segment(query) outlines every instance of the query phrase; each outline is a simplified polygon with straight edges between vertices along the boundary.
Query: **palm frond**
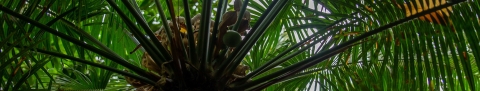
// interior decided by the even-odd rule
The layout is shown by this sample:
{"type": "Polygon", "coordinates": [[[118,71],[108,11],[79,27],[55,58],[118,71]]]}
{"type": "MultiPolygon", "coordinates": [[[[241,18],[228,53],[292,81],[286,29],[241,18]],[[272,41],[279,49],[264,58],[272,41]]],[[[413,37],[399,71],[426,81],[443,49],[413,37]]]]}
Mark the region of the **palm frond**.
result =
{"type": "Polygon", "coordinates": [[[0,41],[0,68],[6,71],[1,71],[0,90],[119,90],[207,90],[369,90],[478,90],[478,83],[480,59],[478,40],[480,21],[476,12],[480,11],[479,3],[472,0],[385,0],[381,1],[345,0],[267,0],[263,1],[251,0],[169,0],[165,1],[157,0],[88,0],[59,2],[55,0],[44,1],[40,0],[6,0],[0,2],[1,26],[0,41]],[[241,41],[231,41],[239,44],[238,46],[227,45],[230,41],[224,41],[226,32],[245,36],[241,41]],[[135,52],[136,48],[142,48],[141,52],[135,52]]]}

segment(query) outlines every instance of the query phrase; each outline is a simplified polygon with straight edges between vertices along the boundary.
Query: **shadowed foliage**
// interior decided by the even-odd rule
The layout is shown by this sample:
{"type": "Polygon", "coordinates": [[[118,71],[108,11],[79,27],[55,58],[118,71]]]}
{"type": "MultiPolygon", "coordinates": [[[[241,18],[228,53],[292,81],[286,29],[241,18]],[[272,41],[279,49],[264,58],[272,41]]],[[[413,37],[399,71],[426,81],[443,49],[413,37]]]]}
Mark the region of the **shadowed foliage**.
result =
{"type": "Polygon", "coordinates": [[[476,31],[480,26],[479,11],[480,13],[480,2],[472,0],[1,0],[0,5],[0,83],[0,91],[35,90],[108,90],[169,91],[217,91],[224,90],[235,91],[240,90],[289,91],[306,90],[310,91],[323,90],[345,91],[356,90],[368,91],[373,90],[401,91],[410,90],[475,91],[479,89],[480,45],[478,41],[480,33],[476,31]]]}

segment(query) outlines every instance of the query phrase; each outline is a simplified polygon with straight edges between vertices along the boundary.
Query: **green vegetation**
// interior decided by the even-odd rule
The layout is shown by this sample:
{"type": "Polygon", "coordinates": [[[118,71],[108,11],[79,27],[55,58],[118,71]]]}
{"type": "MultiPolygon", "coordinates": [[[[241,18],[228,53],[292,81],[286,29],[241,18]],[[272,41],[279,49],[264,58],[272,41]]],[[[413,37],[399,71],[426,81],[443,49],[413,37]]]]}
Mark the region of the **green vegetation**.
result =
{"type": "Polygon", "coordinates": [[[477,91],[480,87],[480,36],[480,21],[479,17],[480,3],[474,0],[0,0],[0,9],[0,91],[37,90],[91,90],[122,91],[126,90],[167,91],[215,91],[222,90],[235,91],[240,90],[255,91],[259,90],[270,91],[305,91],[318,90],[349,91],[353,90],[368,91],[377,90],[396,91],[477,91]],[[237,35],[243,35],[243,39],[237,35]]]}

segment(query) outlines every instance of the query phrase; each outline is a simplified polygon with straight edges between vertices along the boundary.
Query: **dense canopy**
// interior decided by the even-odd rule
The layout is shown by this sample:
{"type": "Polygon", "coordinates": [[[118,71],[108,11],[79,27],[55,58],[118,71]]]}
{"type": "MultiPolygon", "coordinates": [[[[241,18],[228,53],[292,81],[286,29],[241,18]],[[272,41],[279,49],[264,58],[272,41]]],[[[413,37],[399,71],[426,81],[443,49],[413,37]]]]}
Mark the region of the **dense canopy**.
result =
{"type": "Polygon", "coordinates": [[[0,9],[0,91],[35,90],[103,90],[174,91],[189,90],[200,91],[223,90],[305,91],[330,90],[337,91],[363,90],[411,91],[423,90],[448,91],[477,91],[480,87],[480,36],[480,21],[479,17],[480,3],[474,0],[0,0],[0,9]]]}

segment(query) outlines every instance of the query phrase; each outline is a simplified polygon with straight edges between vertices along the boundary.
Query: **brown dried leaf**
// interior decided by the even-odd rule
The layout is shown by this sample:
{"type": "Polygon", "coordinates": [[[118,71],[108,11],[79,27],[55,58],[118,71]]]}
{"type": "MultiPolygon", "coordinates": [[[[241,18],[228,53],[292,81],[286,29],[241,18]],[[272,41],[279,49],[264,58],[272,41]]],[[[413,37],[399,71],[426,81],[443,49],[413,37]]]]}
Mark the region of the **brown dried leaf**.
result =
{"type": "Polygon", "coordinates": [[[234,10],[236,11],[240,11],[242,4],[242,0],[235,0],[234,3],[234,10]]]}
{"type": "Polygon", "coordinates": [[[251,19],[250,12],[249,11],[245,11],[245,12],[239,26],[239,28],[237,32],[241,34],[241,35],[245,35],[245,31],[248,29],[250,29],[250,27],[249,23],[251,19]]]}
{"type": "Polygon", "coordinates": [[[161,72],[161,68],[157,66],[157,65],[147,52],[144,52],[144,55],[142,57],[141,65],[152,71],[159,73],[161,72]]]}
{"type": "Polygon", "coordinates": [[[131,78],[127,76],[124,76],[127,82],[128,83],[134,87],[136,88],[141,87],[145,85],[147,85],[149,84],[143,83],[141,81],[131,78]]]}
{"type": "MultiPolygon", "coordinates": [[[[199,38],[198,37],[198,33],[199,33],[198,31],[200,30],[201,22],[201,14],[198,14],[194,16],[191,20],[194,33],[194,38],[195,42],[197,42],[199,38]]],[[[212,20],[210,20],[210,33],[213,31],[214,21],[212,20]]]]}
{"type": "Polygon", "coordinates": [[[233,74],[240,76],[245,76],[246,75],[245,71],[249,70],[249,67],[244,65],[238,65],[235,70],[233,74]]]}

